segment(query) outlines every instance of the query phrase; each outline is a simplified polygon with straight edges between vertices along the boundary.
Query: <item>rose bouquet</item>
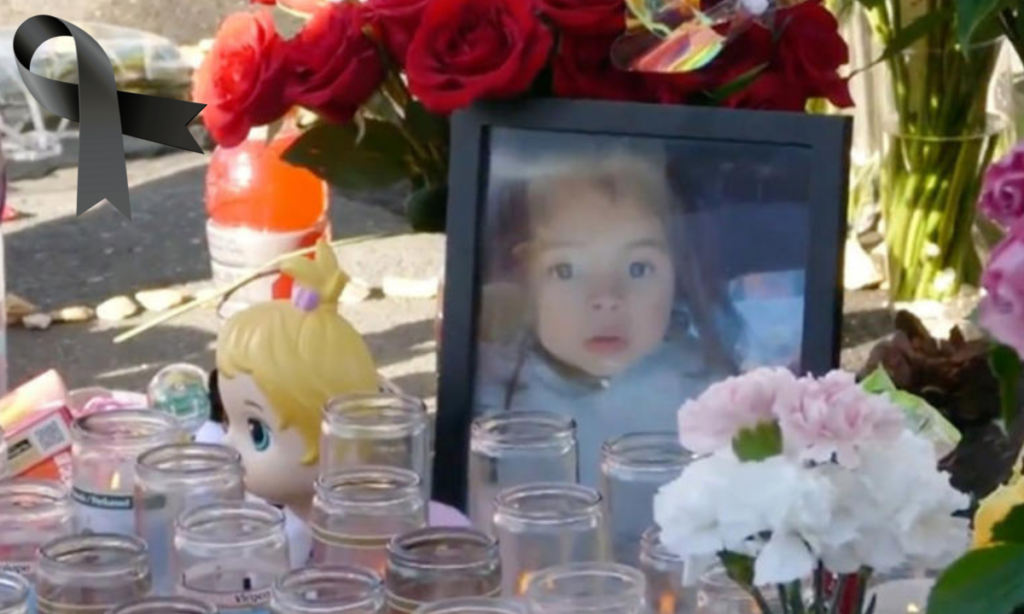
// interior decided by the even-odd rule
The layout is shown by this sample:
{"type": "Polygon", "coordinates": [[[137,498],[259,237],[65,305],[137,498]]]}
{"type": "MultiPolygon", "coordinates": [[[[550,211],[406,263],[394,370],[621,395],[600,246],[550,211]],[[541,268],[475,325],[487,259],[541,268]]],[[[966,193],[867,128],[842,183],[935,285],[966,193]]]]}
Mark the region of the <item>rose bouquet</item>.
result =
{"type": "Polygon", "coordinates": [[[654,74],[617,70],[611,59],[611,45],[624,32],[626,9],[623,0],[345,0],[324,3],[295,37],[285,40],[276,30],[267,6],[228,16],[196,76],[193,99],[208,105],[201,117],[217,142],[227,148],[242,142],[252,127],[273,124],[297,107],[313,113],[317,119],[302,126],[304,133],[284,157],[291,162],[311,169],[343,192],[377,190],[405,181],[413,187],[407,206],[415,224],[434,227],[441,225],[448,164],[448,114],[477,101],[542,96],[803,111],[811,99],[827,99],[841,108],[853,105],[845,79],[837,72],[849,59],[834,16],[816,0],[779,11],[772,30],[758,23],[747,29],[702,70],[679,74],[654,74]]]}
{"type": "Polygon", "coordinates": [[[655,499],[655,520],[661,529],[663,544],[686,561],[687,580],[693,582],[711,565],[720,561],[731,578],[751,594],[765,614],[776,608],[783,613],[861,612],[870,607],[864,597],[867,576],[905,566],[938,570],[964,551],[969,543],[967,520],[953,516],[969,504],[968,497],[951,487],[948,476],[937,469],[937,452],[931,440],[909,428],[906,415],[888,394],[870,394],[848,373],[836,370],[820,378],[797,378],[785,369],[762,369],[712,385],[702,396],[683,405],[678,416],[682,445],[704,456],[687,467],[679,478],[662,488],[655,499]]]}

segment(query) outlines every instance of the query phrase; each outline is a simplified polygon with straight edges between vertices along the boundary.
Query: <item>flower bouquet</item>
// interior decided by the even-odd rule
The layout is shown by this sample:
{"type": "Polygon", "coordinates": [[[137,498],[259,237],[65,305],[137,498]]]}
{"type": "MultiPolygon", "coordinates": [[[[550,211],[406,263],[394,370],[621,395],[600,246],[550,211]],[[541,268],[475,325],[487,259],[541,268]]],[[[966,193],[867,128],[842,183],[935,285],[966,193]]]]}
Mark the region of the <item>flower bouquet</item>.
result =
{"type": "Polygon", "coordinates": [[[705,67],[686,73],[650,73],[619,70],[611,59],[611,47],[627,26],[625,1],[621,0],[343,0],[322,4],[297,35],[285,41],[276,30],[267,6],[226,18],[195,79],[193,99],[208,105],[201,117],[219,146],[231,147],[240,143],[254,126],[272,125],[298,106],[316,117],[302,126],[304,133],[285,155],[286,160],[312,170],[342,192],[354,193],[377,190],[405,182],[413,187],[406,205],[415,227],[443,229],[445,193],[448,176],[448,114],[477,101],[542,96],[803,111],[810,100],[824,98],[839,106],[852,106],[846,80],[837,72],[849,59],[834,16],[816,0],[779,10],[772,30],[758,21],[740,33],[705,67]]]}
{"type": "Polygon", "coordinates": [[[859,614],[874,607],[865,599],[868,576],[907,566],[919,569],[940,569],[966,550],[969,541],[968,520],[954,516],[969,505],[969,498],[951,487],[948,476],[937,469],[937,449],[930,439],[909,426],[914,423],[890,394],[872,394],[859,385],[852,374],[836,370],[820,378],[798,378],[785,369],[760,369],[713,385],[700,397],[683,405],[678,416],[682,445],[704,456],[687,467],[679,478],[663,487],[655,498],[655,516],[665,546],[685,560],[686,581],[693,582],[716,561],[756,601],[762,612],[859,614]]]}

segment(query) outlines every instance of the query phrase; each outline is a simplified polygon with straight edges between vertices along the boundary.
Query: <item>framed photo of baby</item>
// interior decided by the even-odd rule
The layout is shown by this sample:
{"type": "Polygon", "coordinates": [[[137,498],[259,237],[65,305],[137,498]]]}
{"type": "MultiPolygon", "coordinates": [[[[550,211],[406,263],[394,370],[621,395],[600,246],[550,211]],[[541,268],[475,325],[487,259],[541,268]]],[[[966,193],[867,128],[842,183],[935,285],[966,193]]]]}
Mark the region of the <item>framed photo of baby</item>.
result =
{"type": "Polygon", "coordinates": [[[602,443],[627,433],[675,431],[678,407],[716,381],[762,365],[784,366],[798,372],[824,372],[838,365],[842,303],[841,279],[851,121],[844,117],[588,101],[538,100],[476,107],[453,117],[446,275],[438,399],[435,494],[450,503],[464,505],[469,424],[477,416],[503,411],[540,410],[566,414],[576,422],[580,483],[597,486],[602,443]]]}

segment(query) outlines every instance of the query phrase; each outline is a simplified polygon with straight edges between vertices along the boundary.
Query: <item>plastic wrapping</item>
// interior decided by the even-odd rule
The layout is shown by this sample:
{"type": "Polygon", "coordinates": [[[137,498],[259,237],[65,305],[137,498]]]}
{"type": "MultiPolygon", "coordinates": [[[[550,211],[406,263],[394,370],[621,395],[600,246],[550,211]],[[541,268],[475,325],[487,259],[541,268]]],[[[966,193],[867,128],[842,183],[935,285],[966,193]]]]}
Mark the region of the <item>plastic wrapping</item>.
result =
{"type": "MultiPolygon", "coordinates": [[[[172,41],[145,31],[100,23],[74,22],[77,26],[91,35],[109,55],[119,90],[182,99],[187,98],[193,69],[172,41]]],[[[0,136],[5,152],[14,160],[37,159],[61,154],[58,134],[69,124],[39,106],[30,95],[22,82],[13,50],[13,39],[18,25],[0,26],[0,136]]],[[[77,62],[74,41],[70,36],[49,39],[39,47],[32,58],[31,69],[34,73],[53,79],[73,83],[77,82],[77,62]]]]}

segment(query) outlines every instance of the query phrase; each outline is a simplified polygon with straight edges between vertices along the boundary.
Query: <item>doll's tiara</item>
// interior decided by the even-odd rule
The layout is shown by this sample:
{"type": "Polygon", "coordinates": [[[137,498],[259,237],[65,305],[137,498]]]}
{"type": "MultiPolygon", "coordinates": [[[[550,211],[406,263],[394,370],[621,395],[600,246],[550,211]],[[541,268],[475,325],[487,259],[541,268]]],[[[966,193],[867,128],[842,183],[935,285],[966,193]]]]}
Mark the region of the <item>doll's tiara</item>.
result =
{"type": "Polygon", "coordinates": [[[321,300],[320,293],[304,286],[296,285],[293,289],[291,300],[294,306],[303,311],[307,312],[311,312],[317,309],[321,300]]]}

